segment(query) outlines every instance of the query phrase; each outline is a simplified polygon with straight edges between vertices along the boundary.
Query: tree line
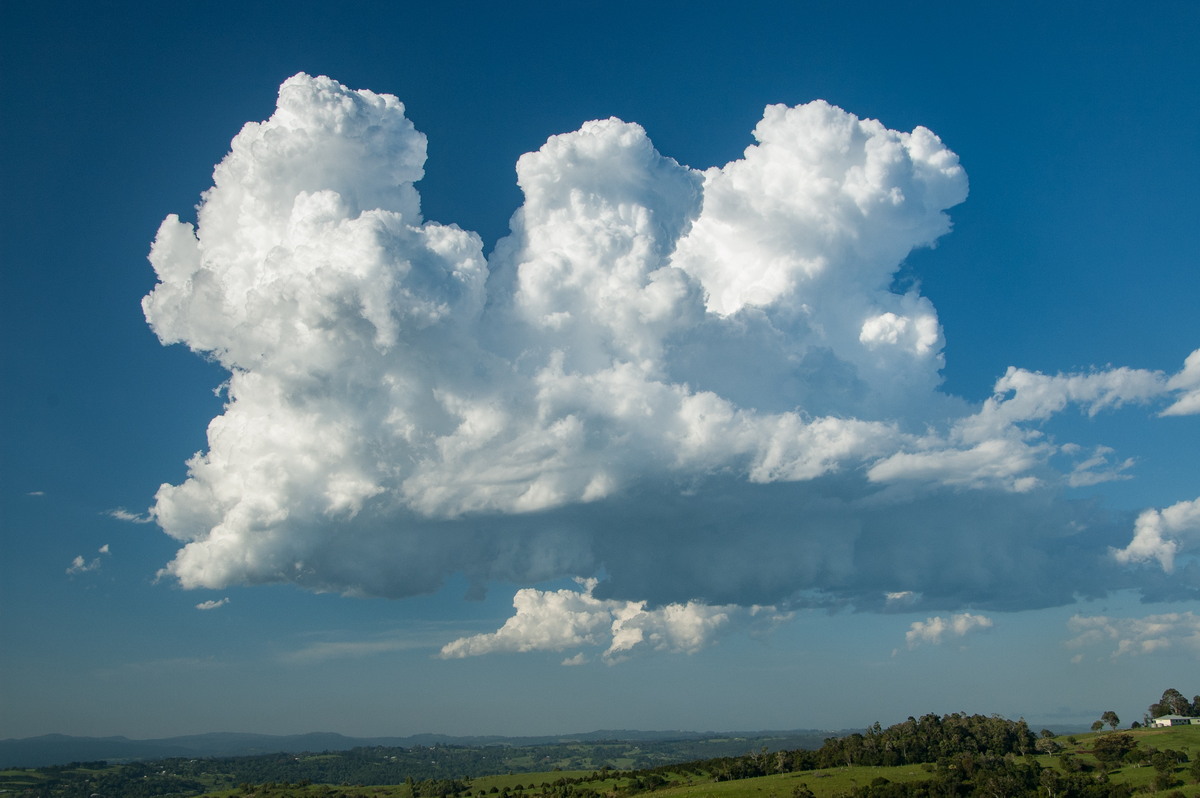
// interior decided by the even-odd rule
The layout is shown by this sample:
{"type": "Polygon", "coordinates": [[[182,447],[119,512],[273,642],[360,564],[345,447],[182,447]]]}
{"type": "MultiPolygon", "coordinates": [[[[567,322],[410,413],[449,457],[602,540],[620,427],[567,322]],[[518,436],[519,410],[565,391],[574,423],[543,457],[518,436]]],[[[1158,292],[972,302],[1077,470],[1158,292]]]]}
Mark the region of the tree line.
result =
{"type": "Polygon", "coordinates": [[[1001,717],[953,713],[945,715],[927,714],[917,718],[913,717],[885,729],[878,722],[864,732],[827,738],[819,749],[769,752],[765,750],[740,757],[721,758],[692,763],[719,781],[843,766],[892,766],[929,763],[961,754],[1023,755],[1035,751],[1036,738],[1024,720],[1013,721],[1001,717]]]}

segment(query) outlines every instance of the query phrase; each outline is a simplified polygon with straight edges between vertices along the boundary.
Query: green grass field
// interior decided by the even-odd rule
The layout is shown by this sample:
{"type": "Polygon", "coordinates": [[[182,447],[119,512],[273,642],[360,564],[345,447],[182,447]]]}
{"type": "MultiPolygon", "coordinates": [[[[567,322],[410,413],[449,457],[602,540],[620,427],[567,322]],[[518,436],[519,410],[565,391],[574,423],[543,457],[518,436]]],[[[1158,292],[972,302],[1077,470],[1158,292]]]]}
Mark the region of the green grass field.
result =
{"type": "Polygon", "coordinates": [[[701,783],[666,788],[653,794],[667,798],[790,798],[797,787],[804,786],[820,798],[841,795],[856,786],[866,785],[881,777],[896,782],[917,781],[928,778],[929,774],[922,765],[905,765],[896,767],[844,767],[775,775],[734,781],[701,783]]]}

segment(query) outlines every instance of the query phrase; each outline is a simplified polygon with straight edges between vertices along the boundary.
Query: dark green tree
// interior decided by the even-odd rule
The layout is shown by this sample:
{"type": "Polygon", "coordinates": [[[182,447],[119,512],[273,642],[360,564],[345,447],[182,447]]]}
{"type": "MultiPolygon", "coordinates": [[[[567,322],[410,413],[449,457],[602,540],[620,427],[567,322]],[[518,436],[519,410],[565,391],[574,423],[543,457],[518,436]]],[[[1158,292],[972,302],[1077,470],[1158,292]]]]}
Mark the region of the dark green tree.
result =
{"type": "Polygon", "coordinates": [[[1155,790],[1160,792],[1165,791],[1176,785],[1176,781],[1172,772],[1168,770],[1157,770],[1154,778],[1152,784],[1155,790]]]}
{"type": "Polygon", "coordinates": [[[1070,773],[1082,772],[1083,768],[1082,763],[1076,759],[1074,754],[1070,752],[1065,752],[1060,758],[1060,763],[1063,770],[1070,773]]]}
{"type": "Polygon", "coordinates": [[[1165,690],[1159,702],[1150,705],[1148,711],[1151,718],[1159,717],[1172,714],[1184,716],[1193,716],[1193,702],[1189,702],[1179,691],[1173,688],[1165,690]]]}
{"type": "Polygon", "coordinates": [[[1039,752],[1051,755],[1057,754],[1064,747],[1052,738],[1042,737],[1035,742],[1035,747],[1039,752]]]}
{"type": "Polygon", "coordinates": [[[1129,752],[1136,747],[1137,743],[1133,737],[1126,733],[1109,733],[1095,739],[1092,746],[1092,753],[1102,764],[1111,765],[1122,761],[1129,752]]]}
{"type": "Polygon", "coordinates": [[[1112,730],[1116,730],[1120,723],[1120,719],[1114,711],[1109,710],[1104,712],[1101,716],[1100,720],[1109,726],[1112,730]]]}

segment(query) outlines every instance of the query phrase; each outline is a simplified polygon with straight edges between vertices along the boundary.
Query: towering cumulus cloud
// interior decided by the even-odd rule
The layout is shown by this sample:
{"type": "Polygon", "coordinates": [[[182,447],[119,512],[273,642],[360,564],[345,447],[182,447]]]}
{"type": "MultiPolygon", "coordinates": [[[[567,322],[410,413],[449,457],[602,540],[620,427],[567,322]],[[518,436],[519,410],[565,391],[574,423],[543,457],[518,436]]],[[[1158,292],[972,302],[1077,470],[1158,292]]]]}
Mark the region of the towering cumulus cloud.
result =
{"type": "MultiPolygon", "coordinates": [[[[159,489],[152,517],[183,546],[165,570],[187,588],[288,581],[316,590],[399,597],[430,591],[456,571],[478,584],[606,575],[577,596],[524,592],[518,618],[575,609],[588,619],[546,645],[594,637],[598,625],[611,625],[610,653],[624,650],[632,628],[659,628],[661,646],[680,651],[753,604],[845,603],[884,610],[890,594],[910,597],[905,607],[1012,607],[1058,603],[1095,587],[1097,569],[1127,568],[1108,552],[1132,527],[1062,498],[1066,487],[1117,478],[1130,463],[1108,465],[1111,449],[1052,443],[1035,426],[1071,404],[1093,413],[1130,404],[1153,405],[1169,415],[1196,412],[1196,354],[1177,375],[1125,369],[1052,376],[1011,369],[979,408],[938,391],[944,339],[934,306],[915,290],[895,292],[893,273],[912,248],[930,245],[951,227],[944,210],[966,199],[967,179],[954,154],[928,129],[900,133],[822,102],[767,108],[743,159],[702,172],[658,153],[641,127],[615,119],[592,121],[521,157],[516,172],[526,199],[488,261],[476,234],[422,219],[415,182],[422,178],[426,144],[397,99],[301,74],[284,82],[271,119],[243,127],[202,198],[195,226],[169,215],[149,255],[160,281],[142,307],[163,343],[182,343],[228,368],[227,405],[208,428],[208,449],[191,458],[186,481],[159,489]],[[682,635],[679,619],[704,619],[682,635]]],[[[528,647],[514,627],[451,647],[447,655],[528,647]]],[[[1161,536],[1122,553],[1124,559],[1164,558],[1161,536]]]]}

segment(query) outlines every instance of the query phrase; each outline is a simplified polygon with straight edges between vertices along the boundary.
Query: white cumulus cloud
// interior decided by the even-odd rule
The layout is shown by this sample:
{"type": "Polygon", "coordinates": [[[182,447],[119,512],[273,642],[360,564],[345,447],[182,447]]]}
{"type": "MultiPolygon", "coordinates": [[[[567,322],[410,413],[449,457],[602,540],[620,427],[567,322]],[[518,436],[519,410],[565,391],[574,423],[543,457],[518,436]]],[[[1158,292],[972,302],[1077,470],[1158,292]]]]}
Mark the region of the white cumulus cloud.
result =
{"type": "Polygon", "coordinates": [[[1107,448],[1064,474],[1054,460],[1071,449],[1045,438],[1038,426],[1071,406],[1090,415],[1134,404],[1188,413],[1200,362],[1194,352],[1175,376],[1123,367],[1054,376],[1010,368],[979,407],[938,391],[944,338],[935,307],[915,289],[893,291],[893,277],[908,253],[950,231],[947,209],[966,199],[967,177],[955,154],[927,128],[900,133],[824,102],[767,108],[742,159],[701,171],[659,154],[641,126],[613,118],[588,122],[518,159],[517,178],[525,199],[489,258],[475,233],[423,219],[415,183],[422,177],[427,144],[398,99],[301,74],[284,82],[272,117],[238,132],[192,222],[168,215],[150,248],[158,283],[142,303],[146,319],[164,344],[181,343],[229,369],[224,411],[209,424],[207,447],[189,460],[186,480],[161,486],[148,515],[182,546],[163,572],[189,588],[288,581],[312,590],[399,597],[436,590],[450,574],[463,573],[477,590],[498,579],[525,585],[570,576],[607,578],[586,592],[517,592],[518,612],[501,631],[452,643],[447,655],[599,645],[611,660],[630,649],[694,650],[728,621],[725,607],[822,603],[881,610],[895,594],[929,608],[1047,606],[1120,583],[1120,563],[1106,555],[1126,520],[1062,499],[1061,490],[1119,476],[1133,463],[1107,448]]]}
{"type": "Polygon", "coordinates": [[[965,612],[954,614],[948,617],[938,616],[930,617],[923,621],[913,622],[906,634],[907,645],[911,649],[925,643],[939,645],[948,636],[960,638],[973,631],[993,627],[993,621],[988,617],[965,612]]]}
{"type": "Polygon", "coordinates": [[[1182,501],[1161,510],[1148,508],[1139,515],[1134,526],[1134,536],[1125,548],[1113,550],[1113,555],[1120,563],[1143,562],[1156,559],[1166,573],[1174,571],[1176,554],[1200,549],[1200,498],[1190,501],[1182,501]]]}
{"type": "Polygon", "coordinates": [[[206,600],[195,605],[195,608],[202,611],[206,611],[220,608],[228,604],[230,600],[228,597],[224,597],[218,600],[206,600]]]}

